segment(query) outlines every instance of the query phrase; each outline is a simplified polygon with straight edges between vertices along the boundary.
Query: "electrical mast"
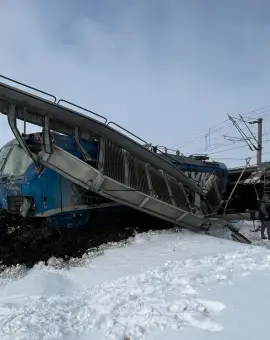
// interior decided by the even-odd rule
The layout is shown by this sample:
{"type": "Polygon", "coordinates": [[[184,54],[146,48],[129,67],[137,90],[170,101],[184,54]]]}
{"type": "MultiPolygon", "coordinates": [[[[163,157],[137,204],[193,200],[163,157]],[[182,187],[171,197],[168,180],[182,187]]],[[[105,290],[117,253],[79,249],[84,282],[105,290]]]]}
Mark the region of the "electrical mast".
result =
{"type": "Polygon", "coordinates": [[[262,161],[262,123],[263,119],[259,118],[258,120],[246,122],[243,117],[239,114],[240,120],[239,118],[235,118],[229,115],[228,116],[229,118],[232,122],[240,134],[242,138],[224,136],[224,138],[231,140],[241,140],[245,141],[251,151],[257,150],[257,165],[260,166],[262,161]],[[243,122],[249,131],[251,135],[250,137],[241,129],[236,120],[239,120],[243,122]],[[252,131],[247,124],[258,124],[258,137],[255,136],[252,131]]]}
{"type": "Polygon", "coordinates": [[[262,120],[263,122],[262,118],[259,118],[258,121],[258,142],[257,159],[257,164],[260,165],[262,161],[262,120]]]}
{"type": "Polygon", "coordinates": [[[257,149],[257,165],[261,165],[262,161],[262,124],[263,120],[262,118],[258,118],[260,119],[250,122],[248,123],[251,124],[258,124],[258,133],[257,146],[256,151],[257,149]]]}

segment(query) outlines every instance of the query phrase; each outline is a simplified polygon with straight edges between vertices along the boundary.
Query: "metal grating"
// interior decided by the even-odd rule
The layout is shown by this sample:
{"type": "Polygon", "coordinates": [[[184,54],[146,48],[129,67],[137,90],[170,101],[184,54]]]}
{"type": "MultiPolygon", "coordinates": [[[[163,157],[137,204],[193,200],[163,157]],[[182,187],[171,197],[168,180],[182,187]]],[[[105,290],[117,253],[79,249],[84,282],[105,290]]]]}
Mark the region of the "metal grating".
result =
{"type": "Polygon", "coordinates": [[[190,211],[190,208],[187,197],[181,184],[174,179],[169,177],[166,184],[165,174],[148,165],[148,170],[150,178],[150,183],[148,183],[146,168],[146,163],[140,160],[136,157],[120,148],[108,140],[104,139],[104,168],[103,166],[104,175],[109,177],[147,195],[153,196],[158,199],[171,205],[174,204],[178,207],[186,211],[190,211]]]}
{"type": "Polygon", "coordinates": [[[103,141],[105,142],[104,147],[104,160],[103,167],[104,175],[109,177],[119,182],[124,183],[125,183],[125,178],[124,157],[124,151],[113,143],[106,139],[103,141]]]}
{"type": "Polygon", "coordinates": [[[167,203],[172,204],[172,200],[168,191],[167,185],[164,177],[161,173],[160,171],[156,170],[151,167],[149,167],[149,171],[152,183],[153,193],[153,195],[157,197],[159,199],[167,203]]]}
{"type": "Polygon", "coordinates": [[[171,189],[173,198],[174,198],[177,207],[178,206],[180,208],[185,210],[190,211],[190,208],[185,194],[180,184],[175,180],[171,178],[169,178],[168,181],[168,183],[171,189]]]}
{"type": "Polygon", "coordinates": [[[148,184],[146,171],[145,168],[145,163],[141,161],[140,160],[129,153],[127,153],[126,156],[127,160],[128,174],[128,184],[130,187],[140,191],[147,194],[150,194],[150,189],[148,184]]]}

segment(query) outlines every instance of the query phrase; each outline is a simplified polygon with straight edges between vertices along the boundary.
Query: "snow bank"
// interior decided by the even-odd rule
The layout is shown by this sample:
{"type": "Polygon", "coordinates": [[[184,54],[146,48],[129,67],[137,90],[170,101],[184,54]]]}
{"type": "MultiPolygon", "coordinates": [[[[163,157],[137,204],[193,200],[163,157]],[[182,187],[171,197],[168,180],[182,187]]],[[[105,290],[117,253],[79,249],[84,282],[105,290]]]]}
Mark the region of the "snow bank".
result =
{"type": "MultiPolygon", "coordinates": [[[[67,268],[53,264],[47,268],[41,264],[27,272],[18,267],[3,273],[0,280],[1,287],[0,296],[0,340],[15,339],[19,340],[38,339],[76,340],[103,339],[153,339],[153,334],[158,334],[160,339],[170,333],[170,339],[179,339],[180,333],[187,329],[194,329],[208,332],[200,334],[200,339],[208,339],[211,333],[221,334],[225,331],[221,316],[228,309],[232,313],[232,308],[223,301],[222,294],[211,297],[210,291],[218,287],[232,285],[237,278],[245,279],[252,276],[257,272],[270,273],[270,252],[264,248],[245,245],[204,235],[197,235],[185,231],[177,234],[169,233],[150,233],[137,236],[129,247],[107,249],[102,256],[87,260],[83,259],[80,266],[76,263],[67,268]]],[[[253,308],[253,313],[261,313],[256,305],[253,308]]],[[[238,303],[236,298],[234,305],[238,303]]]]}

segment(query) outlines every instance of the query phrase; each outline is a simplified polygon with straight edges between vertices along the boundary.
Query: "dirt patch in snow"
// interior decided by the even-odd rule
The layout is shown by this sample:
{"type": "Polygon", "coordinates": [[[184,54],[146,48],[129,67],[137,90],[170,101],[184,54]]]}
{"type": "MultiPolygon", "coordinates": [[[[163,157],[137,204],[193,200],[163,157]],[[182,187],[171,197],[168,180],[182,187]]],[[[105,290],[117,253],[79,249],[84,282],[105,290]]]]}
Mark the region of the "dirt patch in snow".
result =
{"type": "Polygon", "coordinates": [[[40,223],[34,222],[23,224],[11,234],[3,233],[0,239],[0,264],[4,266],[8,266],[20,264],[30,267],[41,261],[47,262],[52,257],[68,260],[72,258],[80,257],[86,252],[90,250],[95,251],[101,244],[113,242],[120,242],[126,240],[135,234],[152,230],[172,229],[173,225],[147,215],[138,212],[132,213],[113,219],[100,219],[97,221],[92,221],[90,225],[86,225],[76,228],[68,228],[54,229],[45,227],[42,221],[40,223]]]}

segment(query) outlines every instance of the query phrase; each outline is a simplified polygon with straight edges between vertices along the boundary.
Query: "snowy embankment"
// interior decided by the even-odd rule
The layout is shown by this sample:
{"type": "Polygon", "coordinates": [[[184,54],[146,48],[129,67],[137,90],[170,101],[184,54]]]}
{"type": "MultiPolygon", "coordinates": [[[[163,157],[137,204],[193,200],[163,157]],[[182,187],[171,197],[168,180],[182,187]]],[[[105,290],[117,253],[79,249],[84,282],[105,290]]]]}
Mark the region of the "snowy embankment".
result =
{"type": "Polygon", "coordinates": [[[21,267],[7,269],[0,276],[0,340],[45,339],[49,340],[148,339],[237,339],[241,338],[254,339],[259,336],[260,340],[268,339],[268,312],[270,301],[268,294],[270,282],[270,251],[266,248],[246,245],[205,235],[194,234],[187,231],[175,233],[169,231],[136,235],[130,244],[121,248],[113,247],[106,249],[102,255],[92,259],[87,255],[82,259],[71,262],[69,268],[60,260],[52,259],[50,266],[38,265],[28,271],[21,267]]]}

